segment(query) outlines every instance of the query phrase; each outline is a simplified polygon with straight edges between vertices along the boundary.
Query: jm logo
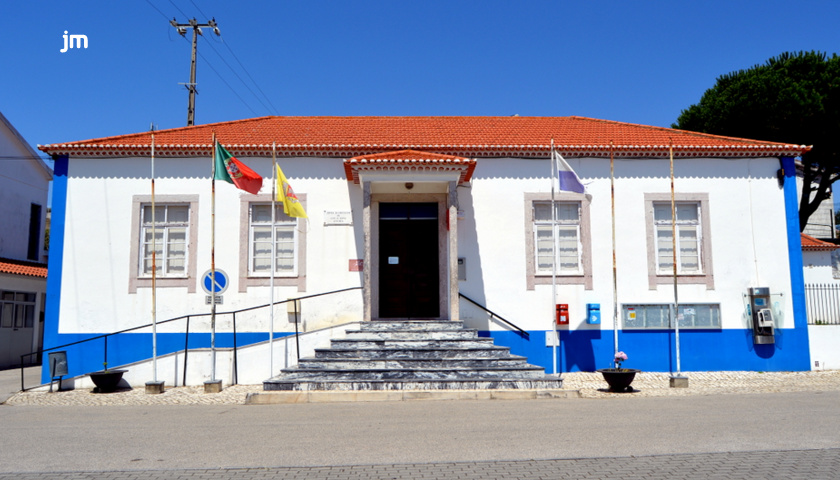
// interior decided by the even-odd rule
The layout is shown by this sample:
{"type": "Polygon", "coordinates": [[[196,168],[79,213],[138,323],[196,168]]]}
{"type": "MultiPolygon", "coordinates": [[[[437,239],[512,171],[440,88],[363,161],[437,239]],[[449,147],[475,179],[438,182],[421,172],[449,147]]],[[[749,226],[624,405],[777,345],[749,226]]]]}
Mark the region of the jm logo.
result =
{"type": "Polygon", "coordinates": [[[60,53],[64,53],[68,51],[68,47],[70,49],[74,48],[74,41],[75,43],[75,48],[84,48],[88,48],[88,39],[86,35],[68,35],[68,31],[65,30],[63,35],[64,43],[64,47],[60,51],[60,53]],[[82,46],[82,42],[84,42],[83,47],[82,46]]]}

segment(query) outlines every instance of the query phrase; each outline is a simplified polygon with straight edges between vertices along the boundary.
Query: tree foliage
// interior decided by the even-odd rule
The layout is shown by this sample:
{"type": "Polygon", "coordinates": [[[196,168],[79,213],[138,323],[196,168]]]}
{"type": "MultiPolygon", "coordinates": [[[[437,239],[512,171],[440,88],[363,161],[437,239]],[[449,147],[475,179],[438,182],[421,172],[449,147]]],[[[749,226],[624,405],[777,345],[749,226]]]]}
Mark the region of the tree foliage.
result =
{"type": "Polygon", "coordinates": [[[751,68],[720,76],[713,87],[705,92],[698,103],[682,111],[676,123],[671,127],[682,129],[729,136],[786,143],[813,145],[813,149],[803,156],[804,178],[800,208],[800,230],[804,229],[808,219],[822,201],[829,198],[832,183],[840,178],[840,56],[811,51],[795,53],[786,52],[751,68]]]}

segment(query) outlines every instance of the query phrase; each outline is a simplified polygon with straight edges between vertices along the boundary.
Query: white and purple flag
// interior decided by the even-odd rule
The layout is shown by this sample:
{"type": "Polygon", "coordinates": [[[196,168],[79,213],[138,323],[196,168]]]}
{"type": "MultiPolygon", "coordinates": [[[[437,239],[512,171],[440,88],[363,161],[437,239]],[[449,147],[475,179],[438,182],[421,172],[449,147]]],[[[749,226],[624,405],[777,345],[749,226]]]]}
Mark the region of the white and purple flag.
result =
{"type": "Polygon", "coordinates": [[[559,179],[559,189],[562,191],[568,191],[578,193],[585,193],[585,188],[577,175],[556,149],[553,153],[553,157],[555,161],[559,179]]]}

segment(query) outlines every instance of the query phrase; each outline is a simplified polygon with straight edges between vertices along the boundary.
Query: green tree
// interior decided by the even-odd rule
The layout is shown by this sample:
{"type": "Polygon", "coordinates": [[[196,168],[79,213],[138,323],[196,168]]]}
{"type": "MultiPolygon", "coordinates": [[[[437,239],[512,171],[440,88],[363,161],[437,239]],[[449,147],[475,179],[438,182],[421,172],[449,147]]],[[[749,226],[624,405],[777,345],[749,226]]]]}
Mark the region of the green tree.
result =
{"type": "Polygon", "coordinates": [[[676,123],[671,127],[728,136],[814,146],[812,150],[803,155],[804,179],[799,211],[801,231],[821,202],[829,198],[832,183],[840,179],[840,72],[840,56],[811,51],[795,53],[787,52],[768,60],[763,64],[720,76],[713,87],[705,92],[698,103],[682,111],[676,123]]]}

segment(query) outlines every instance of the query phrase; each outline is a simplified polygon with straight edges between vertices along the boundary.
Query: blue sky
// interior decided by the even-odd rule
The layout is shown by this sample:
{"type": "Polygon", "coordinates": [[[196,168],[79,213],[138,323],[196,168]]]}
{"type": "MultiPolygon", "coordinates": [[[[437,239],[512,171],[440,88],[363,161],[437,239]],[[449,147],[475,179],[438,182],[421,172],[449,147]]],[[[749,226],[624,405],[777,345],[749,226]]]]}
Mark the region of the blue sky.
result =
{"type": "Polygon", "coordinates": [[[173,17],[182,23],[195,16],[201,23],[214,16],[223,36],[217,37],[208,30],[199,40],[196,124],[272,115],[488,115],[583,116],[667,127],[723,73],[749,67],[785,51],[814,50],[840,52],[840,1],[504,1],[434,0],[414,1],[306,1],[96,0],[74,1],[35,0],[18,2],[4,1],[0,7],[0,110],[32,145],[52,143],[146,131],[153,121],[159,129],[186,126],[187,90],[180,84],[189,80],[190,44],[167,23],[173,17]],[[88,48],[62,52],[64,31],[89,37],[88,48]]]}

